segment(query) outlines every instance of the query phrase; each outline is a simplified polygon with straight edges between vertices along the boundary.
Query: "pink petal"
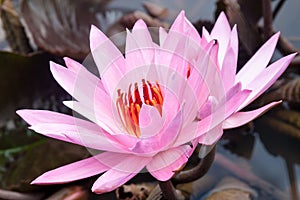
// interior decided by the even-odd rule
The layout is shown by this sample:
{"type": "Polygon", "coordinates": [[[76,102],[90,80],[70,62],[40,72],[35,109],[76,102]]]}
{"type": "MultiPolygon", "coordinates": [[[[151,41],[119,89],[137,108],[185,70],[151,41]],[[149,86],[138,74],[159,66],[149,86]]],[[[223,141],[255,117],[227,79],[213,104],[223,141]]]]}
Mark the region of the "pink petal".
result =
{"type": "Polygon", "coordinates": [[[160,151],[167,149],[174,141],[180,132],[183,121],[183,117],[182,119],[183,113],[182,108],[181,108],[174,118],[167,124],[164,127],[159,133],[153,136],[146,138],[142,138],[137,142],[135,147],[131,150],[136,154],[142,155],[146,156],[153,155],[160,151]]]}
{"type": "Polygon", "coordinates": [[[213,39],[211,38],[209,33],[205,27],[203,25],[202,29],[202,33],[201,46],[204,47],[213,39]]]}
{"type": "Polygon", "coordinates": [[[218,64],[222,65],[226,52],[229,41],[231,34],[231,29],[228,21],[224,12],[221,12],[212,30],[210,35],[211,37],[212,38],[217,40],[219,45],[218,64]]]}
{"type": "Polygon", "coordinates": [[[282,102],[280,101],[276,102],[273,102],[262,107],[258,109],[252,111],[242,112],[237,112],[232,115],[223,122],[223,129],[229,129],[238,127],[243,125],[253,120],[261,115],[266,112],[274,106],[275,106],[282,102]]]}
{"type": "MultiPolygon", "coordinates": [[[[101,110],[94,110],[96,109],[90,107],[90,105],[75,101],[64,101],[63,104],[77,113],[98,125],[109,133],[112,134],[116,132],[122,132],[125,130],[122,130],[121,124],[118,124],[116,118],[112,118],[116,116],[112,116],[112,112],[105,113],[105,109],[101,110]]],[[[103,102],[102,106],[105,107],[105,104],[103,102]]],[[[111,106],[106,106],[108,108],[111,106]]]]}
{"type": "Polygon", "coordinates": [[[110,192],[125,184],[128,181],[134,177],[138,173],[128,173],[117,171],[113,169],[110,169],[99,178],[97,180],[94,184],[92,188],[92,192],[99,194],[110,192]]]}
{"type": "Polygon", "coordinates": [[[154,44],[152,41],[152,39],[148,29],[144,21],[142,20],[138,20],[135,24],[133,28],[132,33],[129,31],[127,31],[126,42],[126,50],[125,48],[126,54],[126,66],[129,68],[125,70],[128,71],[138,67],[150,65],[152,62],[154,58],[154,53],[155,51],[154,44]]]}
{"type": "Polygon", "coordinates": [[[122,151],[122,145],[120,144],[106,132],[98,126],[90,122],[62,114],[49,111],[39,110],[18,110],[17,114],[21,116],[27,123],[31,125],[30,128],[43,135],[53,138],[76,144],[80,144],[79,145],[101,150],[105,150],[117,152],[122,151]]]}
{"type": "Polygon", "coordinates": [[[168,33],[167,33],[165,29],[161,27],[159,27],[159,45],[162,46],[163,46],[163,44],[166,38],[168,33]]]}
{"type": "Polygon", "coordinates": [[[237,28],[235,24],[231,32],[231,35],[225,56],[223,62],[220,67],[221,67],[221,75],[224,82],[224,87],[226,91],[233,85],[235,81],[237,65],[238,57],[238,39],[237,28]]]}
{"type": "Polygon", "coordinates": [[[225,90],[227,90],[233,85],[235,81],[237,61],[237,55],[231,47],[226,53],[224,58],[222,70],[221,68],[221,75],[222,77],[225,90]]]}
{"type": "Polygon", "coordinates": [[[97,174],[103,173],[103,172],[108,170],[110,168],[100,162],[104,157],[110,157],[114,154],[106,152],[93,157],[92,157],[79,161],[63,166],[47,172],[40,176],[31,183],[32,184],[37,184],[41,185],[50,184],[56,184],[65,183],[93,176],[97,174]]]}
{"type": "Polygon", "coordinates": [[[255,79],[255,77],[259,75],[265,68],[269,62],[272,56],[276,46],[280,33],[278,32],[271,37],[255,54],[244,66],[238,73],[236,77],[236,82],[241,82],[243,86],[244,85],[247,85],[255,79]]]}
{"type": "Polygon", "coordinates": [[[163,125],[164,122],[157,109],[158,108],[152,107],[154,106],[143,105],[140,111],[139,118],[139,125],[141,133],[141,138],[145,138],[158,134],[158,132],[162,129],[163,125]]]}
{"type": "Polygon", "coordinates": [[[90,33],[90,43],[91,51],[101,77],[103,84],[108,92],[112,95],[114,91],[115,87],[121,79],[125,71],[126,67],[123,55],[121,53],[113,43],[96,27],[92,25],[90,33]]]}
{"type": "Polygon", "coordinates": [[[92,188],[92,191],[99,194],[112,191],[124,184],[129,180],[132,178],[146,166],[151,159],[152,158],[148,158],[133,156],[126,158],[122,160],[118,160],[119,164],[113,168],[112,168],[105,173],[99,178],[97,179],[92,188]]]}
{"type": "Polygon", "coordinates": [[[197,119],[203,119],[207,117],[214,111],[216,106],[218,103],[217,99],[215,97],[211,96],[209,96],[206,102],[201,108],[199,112],[197,117],[199,118],[197,119]]]}
{"type": "MultiPolygon", "coordinates": [[[[198,52],[201,48],[200,44],[201,40],[200,36],[195,28],[185,17],[184,15],[184,11],[182,11],[175,20],[169,31],[167,36],[163,43],[162,48],[167,50],[175,55],[175,54],[180,55],[182,60],[189,61],[198,57],[199,52],[198,52]]],[[[182,65],[179,63],[176,65],[166,65],[172,67],[177,67],[182,65]]],[[[170,59],[171,61],[174,59],[170,59]]],[[[164,59],[166,58],[161,58],[164,59]]]]}
{"type": "Polygon", "coordinates": [[[201,39],[199,34],[198,32],[192,24],[185,16],[185,12],[183,11],[181,11],[173,23],[170,29],[170,32],[176,32],[191,38],[195,42],[199,44],[200,44],[201,39]]]}
{"type": "Polygon", "coordinates": [[[257,76],[248,84],[242,86],[245,88],[252,90],[252,92],[244,103],[240,105],[239,110],[245,107],[270,87],[280,76],[286,69],[295,56],[297,54],[295,53],[284,57],[277,61],[273,63],[257,76]]]}
{"type": "Polygon", "coordinates": [[[147,169],[152,176],[161,181],[166,181],[170,179],[175,173],[175,171],[179,169],[184,164],[188,161],[188,159],[191,154],[191,146],[187,145],[183,145],[185,146],[180,146],[175,148],[169,149],[165,151],[158,153],[147,166],[147,169]]]}
{"type": "Polygon", "coordinates": [[[199,139],[199,143],[202,144],[207,145],[211,145],[213,144],[220,139],[223,133],[222,124],[218,125],[217,126],[210,130],[206,133],[202,135],[197,139],[199,139]]]}
{"type": "Polygon", "coordinates": [[[235,24],[233,28],[232,27],[231,35],[228,48],[230,49],[231,48],[233,49],[234,53],[236,56],[234,59],[235,59],[235,62],[237,62],[238,53],[239,47],[238,36],[237,27],[235,24]]]}
{"type": "MultiPolygon", "coordinates": [[[[223,84],[223,80],[221,78],[221,73],[219,68],[211,58],[213,52],[216,52],[217,47],[219,46],[214,43],[214,40],[207,45],[206,49],[207,53],[203,53],[202,56],[199,56],[194,66],[196,66],[197,71],[202,78],[205,82],[201,84],[202,83],[198,84],[203,88],[201,89],[207,90],[208,88],[208,91],[205,91],[198,92],[195,94],[204,95],[208,95],[208,93],[206,92],[209,92],[209,95],[214,96],[218,99],[220,99],[225,93],[226,92],[223,84]],[[205,87],[202,86],[204,85],[205,87]]],[[[201,100],[202,98],[203,97],[198,98],[201,100]]]]}
{"type": "Polygon", "coordinates": [[[172,145],[176,146],[181,145],[187,143],[192,140],[199,137],[205,133],[213,129],[236,111],[240,104],[245,101],[245,100],[249,95],[251,91],[247,90],[243,90],[243,91],[237,93],[225,102],[221,102],[210,115],[203,119],[202,119],[198,122],[194,122],[189,125],[185,126],[181,132],[181,133],[184,132],[184,134],[179,134],[177,138],[175,143],[172,145]]]}
{"type": "Polygon", "coordinates": [[[71,70],[52,62],[50,62],[50,69],[54,77],[59,84],[71,95],[76,99],[83,102],[87,103],[91,102],[89,100],[94,98],[94,92],[98,84],[98,82],[102,82],[99,79],[89,72],[83,67],[78,63],[75,63],[75,61],[67,60],[67,65],[70,66],[71,70]],[[74,70],[76,67],[76,71],[74,70]],[[80,69],[78,68],[81,67],[80,69]]]}
{"type": "Polygon", "coordinates": [[[162,110],[165,116],[165,119],[167,123],[171,121],[176,114],[177,114],[180,107],[178,96],[173,93],[173,92],[169,90],[165,90],[164,95],[164,101],[163,105],[162,110]]]}
{"type": "MultiPolygon", "coordinates": [[[[93,83],[99,83],[99,78],[86,69],[83,65],[72,59],[67,57],[65,57],[63,58],[68,69],[74,73],[78,75],[79,73],[83,74],[81,76],[86,78],[86,79],[91,81],[93,83]]],[[[101,84],[101,81],[100,82],[101,84]]],[[[103,87],[102,88],[103,90],[103,87]]]]}

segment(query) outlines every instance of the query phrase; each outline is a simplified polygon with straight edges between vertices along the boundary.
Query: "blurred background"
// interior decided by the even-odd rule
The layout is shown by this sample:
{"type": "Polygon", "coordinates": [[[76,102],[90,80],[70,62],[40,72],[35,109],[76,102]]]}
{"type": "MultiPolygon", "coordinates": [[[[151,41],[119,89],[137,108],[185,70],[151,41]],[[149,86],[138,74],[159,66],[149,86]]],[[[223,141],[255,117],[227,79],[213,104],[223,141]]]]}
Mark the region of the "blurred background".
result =
{"type": "MultiPolygon", "coordinates": [[[[110,36],[131,28],[136,20],[142,18],[149,27],[163,27],[167,29],[181,10],[185,10],[186,15],[200,33],[203,25],[210,31],[216,18],[221,11],[225,12],[232,26],[237,23],[239,35],[239,70],[256,51],[274,32],[281,31],[281,37],[272,61],[290,53],[299,51],[300,47],[300,0],[176,0],[172,1],[160,0],[139,1],[135,0],[0,0],[0,157],[0,199],[26,200],[53,199],[65,200],[74,199],[160,199],[161,195],[153,179],[147,174],[141,174],[116,191],[102,195],[95,195],[90,192],[91,185],[97,176],[67,184],[48,186],[34,186],[29,183],[38,176],[51,169],[89,156],[88,151],[82,147],[50,139],[39,135],[27,129],[27,124],[15,114],[16,110],[23,108],[52,110],[72,115],[70,110],[62,105],[62,101],[72,99],[55,81],[50,72],[49,65],[50,60],[63,64],[62,57],[67,56],[82,62],[89,53],[89,31],[92,23],[110,36]],[[268,10],[268,4],[272,4],[268,10]]],[[[176,189],[181,192],[186,199],[245,199],[274,200],[289,199],[296,200],[300,199],[300,110],[300,57],[297,56],[283,76],[264,94],[246,109],[253,109],[273,101],[282,99],[283,103],[255,121],[236,129],[227,131],[217,145],[215,161],[207,174],[199,180],[184,184],[177,184],[176,189]]],[[[187,169],[197,164],[199,160],[196,153],[187,165],[187,169]]]]}

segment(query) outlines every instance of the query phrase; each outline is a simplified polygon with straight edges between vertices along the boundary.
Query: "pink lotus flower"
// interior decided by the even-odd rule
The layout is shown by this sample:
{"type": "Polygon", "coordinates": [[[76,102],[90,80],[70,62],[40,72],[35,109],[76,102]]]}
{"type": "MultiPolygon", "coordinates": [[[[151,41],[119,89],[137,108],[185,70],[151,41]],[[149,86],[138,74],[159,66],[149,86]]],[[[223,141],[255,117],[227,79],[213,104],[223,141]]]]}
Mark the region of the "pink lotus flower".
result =
{"type": "Polygon", "coordinates": [[[278,38],[278,33],[274,36],[262,47],[236,76],[236,67],[238,42],[236,28],[231,29],[224,14],[221,14],[211,34],[204,31],[202,39],[182,11],[171,27],[168,33],[163,29],[159,29],[159,45],[153,42],[149,32],[144,22],[140,20],[135,23],[132,32],[127,31],[125,57],[105,35],[93,25],[90,34],[90,42],[91,50],[102,80],[92,74],[80,64],[68,58],[64,58],[67,68],[51,62],[51,72],[59,84],[77,100],[64,102],[69,107],[88,120],[49,111],[37,110],[18,110],[18,114],[31,125],[31,129],[46,136],[88,147],[97,150],[105,151],[94,156],[53,170],[45,173],[31,183],[35,184],[54,184],[68,182],[96,175],[104,172],[93,185],[92,190],[97,193],[112,191],[132,178],[145,167],[152,176],[161,181],[169,180],[187,161],[198,143],[210,145],[216,142],[221,136],[224,128],[237,127],[250,121],[278,102],[272,103],[254,111],[246,112],[238,112],[269,87],[284,71],[294,56],[294,54],[283,58],[266,68],[273,52],[278,38]],[[217,43],[212,39],[218,39],[217,43]]]}

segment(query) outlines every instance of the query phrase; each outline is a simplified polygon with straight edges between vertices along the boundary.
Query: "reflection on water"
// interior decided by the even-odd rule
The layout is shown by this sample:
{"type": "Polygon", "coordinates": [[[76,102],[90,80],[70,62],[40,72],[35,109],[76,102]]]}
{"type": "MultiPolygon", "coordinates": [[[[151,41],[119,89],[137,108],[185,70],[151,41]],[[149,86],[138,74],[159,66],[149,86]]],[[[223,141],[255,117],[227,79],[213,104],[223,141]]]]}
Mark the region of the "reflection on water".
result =
{"type": "Polygon", "coordinates": [[[256,200],[278,200],[291,199],[295,200],[299,199],[300,184],[299,147],[299,140],[273,132],[260,125],[256,126],[255,133],[246,133],[239,129],[231,131],[225,134],[224,138],[219,142],[215,162],[206,176],[201,180],[197,181],[194,185],[196,195],[191,199],[201,199],[207,195],[207,191],[209,191],[225,177],[235,177],[245,183],[257,192],[256,200]]]}

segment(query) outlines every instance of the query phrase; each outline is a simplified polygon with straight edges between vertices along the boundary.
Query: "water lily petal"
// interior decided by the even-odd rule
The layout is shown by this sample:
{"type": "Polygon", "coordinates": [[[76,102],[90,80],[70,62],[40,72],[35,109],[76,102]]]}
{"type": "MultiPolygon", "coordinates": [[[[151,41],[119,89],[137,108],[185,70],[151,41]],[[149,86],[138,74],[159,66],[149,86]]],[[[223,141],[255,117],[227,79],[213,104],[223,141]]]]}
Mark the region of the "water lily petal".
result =
{"type": "Polygon", "coordinates": [[[209,33],[205,27],[203,25],[202,30],[202,36],[201,43],[200,43],[202,47],[205,47],[211,40],[212,42],[212,39],[209,33]]]}
{"type": "Polygon", "coordinates": [[[92,25],[90,33],[90,43],[91,51],[94,60],[96,64],[103,83],[108,93],[112,95],[114,92],[116,84],[121,80],[125,72],[126,68],[125,60],[123,56],[116,46],[106,37],[104,33],[100,31],[97,27],[92,25]]]}
{"type": "MultiPolygon", "coordinates": [[[[107,115],[102,111],[100,110],[98,111],[88,105],[84,104],[80,102],[74,101],[64,101],[63,104],[74,111],[78,113],[82,116],[95,123],[108,132],[112,134],[115,132],[121,132],[125,131],[121,129],[121,125],[119,123],[118,125],[118,120],[113,120],[115,119],[107,115]]],[[[104,105],[103,102],[102,105],[104,105]]],[[[111,114],[113,113],[108,113],[111,114]]]]}
{"type": "Polygon", "coordinates": [[[202,135],[198,138],[200,144],[208,145],[212,145],[213,144],[220,139],[223,133],[222,124],[218,125],[212,129],[210,130],[206,133],[202,135]]]}
{"type": "Polygon", "coordinates": [[[222,77],[225,90],[227,90],[233,85],[235,81],[235,77],[237,62],[237,55],[231,47],[226,53],[225,56],[223,63],[223,66],[221,70],[221,75],[222,77]]]}
{"type": "Polygon", "coordinates": [[[146,138],[142,138],[137,142],[135,147],[132,150],[135,154],[147,156],[151,155],[155,155],[158,151],[164,150],[168,148],[168,146],[172,145],[172,144],[180,132],[183,121],[183,109],[181,108],[176,115],[171,121],[170,123],[166,123],[166,126],[157,134],[153,136],[146,138]]]}
{"type": "MultiPolygon", "coordinates": [[[[54,77],[59,84],[71,95],[76,99],[85,102],[89,102],[89,98],[93,98],[94,94],[94,91],[97,85],[97,82],[101,80],[95,77],[89,72],[82,67],[79,71],[77,68],[76,73],[72,70],[66,68],[53,62],[50,62],[50,69],[54,77]]],[[[66,62],[69,64],[70,66],[70,62],[66,62]]]]}
{"type": "Polygon", "coordinates": [[[141,133],[141,138],[145,138],[158,134],[158,133],[162,128],[164,122],[157,108],[147,105],[143,105],[140,111],[139,118],[139,125],[141,133]]]}
{"type": "Polygon", "coordinates": [[[211,38],[216,39],[219,45],[218,64],[222,66],[222,65],[226,52],[230,37],[231,33],[231,29],[228,21],[224,12],[221,12],[215,23],[215,24],[210,34],[211,38]]]}
{"type": "Polygon", "coordinates": [[[239,112],[235,113],[228,118],[223,122],[223,129],[227,129],[234,128],[241,126],[253,120],[261,115],[266,112],[274,106],[275,106],[282,102],[280,101],[276,102],[273,102],[266,105],[258,109],[250,111],[244,112],[239,112]]]}
{"type": "Polygon", "coordinates": [[[184,145],[178,147],[169,149],[165,151],[161,152],[154,156],[151,162],[147,165],[147,169],[152,176],[161,181],[166,181],[170,179],[175,173],[179,168],[180,168],[187,162],[190,155],[192,151],[190,150],[192,149],[190,145],[184,145]]]}
{"type": "Polygon", "coordinates": [[[201,39],[199,34],[195,27],[192,24],[185,16],[185,12],[183,11],[181,11],[175,20],[170,28],[170,32],[174,32],[181,33],[181,34],[187,36],[185,37],[189,37],[192,39],[197,43],[200,44],[201,39]]]}
{"type": "Polygon", "coordinates": [[[21,116],[27,123],[31,125],[31,129],[41,134],[49,137],[84,146],[100,150],[104,150],[116,152],[123,151],[123,146],[116,140],[112,137],[105,131],[95,124],[87,121],[70,116],[54,112],[41,110],[18,110],[17,114],[21,116]]]}
{"type": "Polygon", "coordinates": [[[124,184],[129,180],[132,178],[146,166],[151,159],[152,158],[147,158],[135,156],[130,156],[120,161],[119,159],[119,164],[113,168],[112,168],[105,173],[97,179],[92,188],[92,191],[99,194],[112,191],[113,190],[119,187],[124,184]]]}
{"type": "Polygon", "coordinates": [[[246,85],[242,85],[244,86],[248,89],[252,90],[252,91],[248,98],[240,105],[239,110],[243,108],[253,101],[255,99],[269,88],[280,76],[286,69],[289,65],[290,63],[296,55],[297,54],[291,54],[289,55],[284,57],[273,63],[262,72],[254,78],[255,79],[248,84],[246,85]]]}
{"type": "Polygon", "coordinates": [[[248,97],[251,92],[251,91],[247,90],[243,90],[243,91],[237,93],[225,102],[219,102],[219,106],[216,106],[215,110],[213,110],[211,114],[205,118],[197,122],[194,122],[184,127],[182,131],[185,134],[179,134],[174,145],[175,146],[181,145],[189,142],[190,141],[199,137],[205,133],[213,129],[237,110],[238,106],[248,97]]]}
{"type": "Polygon", "coordinates": [[[99,174],[104,172],[108,170],[110,168],[100,162],[102,158],[108,157],[113,158],[111,157],[115,154],[108,152],[106,152],[95,156],[82,160],[63,166],[47,172],[43,174],[30,183],[33,184],[37,184],[41,185],[52,184],[57,184],[70,182],[76,180],[78,180],[99,174]]]}
{"type": "Polygon", "coordinates": [[[139,67],[146,66],[151,64],[153,60],[155,50],[153,41],[152,40],[150,33],[147,27],[147,26],[143,20],[138,20],[135,24],[133,28],[132,32],[131,32],[127,30],[126,43],[125,52],[127,53],[125,54],[126,60],[126,66],[129,68],[125,70],[127,71],[127,72],[137,67],[139,67]]]}
{"type": "Polygon", "coordinates": [[[227,91],[230,87],[234,84],[235,80],[237,66],[238,56],[238,41],[237,28],[235,24],[232,30],[228,46],[223,62],[220,67],[221,67],[221,76],[223,80],[225,90],[227,91]]]}
{"type": "Polygon", "coordinates": [[[159,45],[162,46],[163,46],[163,44],[166,38],[168,33],[167,32],[164,28],[160,27],[159,28],[159,45]]]}
{"type": "Polygon", "coordinates": [[[260,48],[252,57],[243,67],[238,73],[236,77],[236,82],[241,82],[243,86],[244,85],[247,85],[252,81],[263,71],[269,62],[272,56],[276,46],[280,34],[279,32],[275,34],[260,48]]]}

